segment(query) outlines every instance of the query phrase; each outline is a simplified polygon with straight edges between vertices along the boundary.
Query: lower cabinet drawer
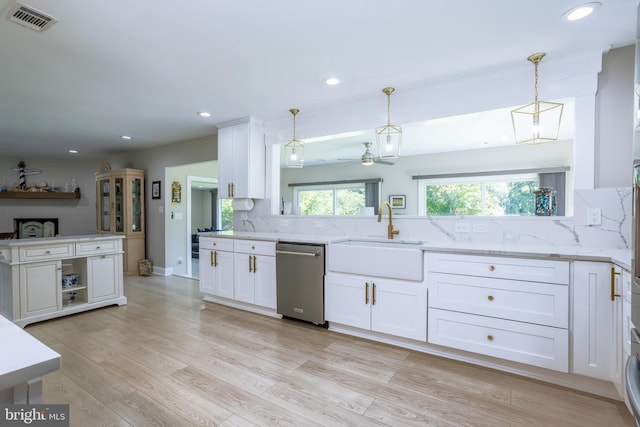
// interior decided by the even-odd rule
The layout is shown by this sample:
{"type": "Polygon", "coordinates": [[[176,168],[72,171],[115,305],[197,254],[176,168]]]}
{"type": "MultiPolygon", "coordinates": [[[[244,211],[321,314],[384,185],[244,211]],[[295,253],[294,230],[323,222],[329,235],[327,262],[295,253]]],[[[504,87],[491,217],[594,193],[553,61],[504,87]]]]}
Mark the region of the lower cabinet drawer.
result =
{"type": "Polygon", "coordinates": [[[473,314],[537,324],[562,328],[568,328],[568,298],[569,291],[568,286],[544,283],[528,282],[480,277],[435,273],[430,273],[428,277],[429,287],[429,301],[430,307],[473,314]]]}
{"type": "Polygon", "coordinates": [[[252,240],[234,239],[234,252],[238,252],[250,254],[254,255],[275,256],[275,241],[258,241],[252,240]]]}
{"type": "Polygon", "coordinates": [[[80,256],[87,255],[92,255],[117,252],[119,248],[117,240],[102,240],[98,241],[81,242],[76,243],[76,255],[80,256]]]}
{"type": "Polygon", "coordinates": [[[32,246],[23,246],[19,248],[19,259],[21,262],[45,260],[65,258],[74,256],[74,243],[65,243],[63,244],[44,245],[32,246]]]}
{"type": "Polygon", "coordinates": [[[512,321],[430,308],[428,312],[428,342],[430,343],[527,364],[563,372],[568,372],[568,330],[557,328],[512,321]]]}

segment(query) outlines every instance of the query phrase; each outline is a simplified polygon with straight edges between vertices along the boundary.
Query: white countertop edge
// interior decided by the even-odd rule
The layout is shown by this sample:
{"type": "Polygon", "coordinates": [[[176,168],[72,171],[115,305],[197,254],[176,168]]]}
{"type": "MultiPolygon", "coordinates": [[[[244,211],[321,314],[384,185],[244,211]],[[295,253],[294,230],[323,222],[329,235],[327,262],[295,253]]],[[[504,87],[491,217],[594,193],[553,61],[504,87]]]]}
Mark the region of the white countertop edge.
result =
{"type": "MultiPolygon", "coordinates": [[[[570,246],[557,246],[527,245],[504,243],[443,242],[427,241],[418,246],[422,251],[437,251],[453,253],[460,253],[507,256],[522,256],[538,258],[611,262],[631,271],[631,249],[570,246]]],[[[198,233],[204,237],[217,237],[239,239],[260,240],[278,242],[291,242],[325,244],[333,244],[355,239],[359,240],[384,241],[385,237],[371,236],[360,237],[338,236],[322,236],[299,234],[256,232],[221,231],[198,233]]],[[[395,239],[398,243],[402,243],[402,239],[395,239]]]]}
{"type": "Polygon", "coordinates": [[[4,317],[0,315],[0,341],[4,343],[6,349],[0,353],[0,390],[4,390],[26,382],[57,370],[61,368],[61,356],[56,352],[4,317]]]}
{"type": "Polygon", "coordinates": [[[92,234],[90,235],[60,236],[47,238],[36,238],[16,239],[0,240],[0,246],[24,246],[48,244],[67,243],[71,243],[89,241],[97,241],[119,239],[124,239],[125,235],[105,234],[92,234]]]}

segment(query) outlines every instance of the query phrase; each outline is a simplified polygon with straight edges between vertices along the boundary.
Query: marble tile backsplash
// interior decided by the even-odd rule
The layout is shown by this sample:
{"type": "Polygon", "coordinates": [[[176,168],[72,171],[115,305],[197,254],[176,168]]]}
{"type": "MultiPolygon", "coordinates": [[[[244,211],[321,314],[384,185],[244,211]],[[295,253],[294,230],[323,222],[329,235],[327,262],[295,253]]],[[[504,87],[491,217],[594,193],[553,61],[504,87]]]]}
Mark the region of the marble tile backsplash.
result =
{"type": "MultiPolygon", "coordinates": [[[[394,212],[393,223],[400,232],[396,239],[447,242],[496,243],[557,246],[599,247],[629,249],[631,245],[632,213],[632,189],[628,188],[609,188],[590,190],[577,190],[574,195],[574,217],[483,217],[467,216],[445,217],[405,217],[398,212],[394,212]],[[588,225],[587,213],[590,208],[601,209],[601,225],[588,225]]],[[[242,215],[234,215],[234,229],[238,231],[307,234],[334,236],[386,237],[387,214],[384,215],[382,223],[377,223],[377,216],[331,217],[274,216],[270,214],[270,200],[257,200],[254,209],[247,213],[245,220],[242,215]]]]}

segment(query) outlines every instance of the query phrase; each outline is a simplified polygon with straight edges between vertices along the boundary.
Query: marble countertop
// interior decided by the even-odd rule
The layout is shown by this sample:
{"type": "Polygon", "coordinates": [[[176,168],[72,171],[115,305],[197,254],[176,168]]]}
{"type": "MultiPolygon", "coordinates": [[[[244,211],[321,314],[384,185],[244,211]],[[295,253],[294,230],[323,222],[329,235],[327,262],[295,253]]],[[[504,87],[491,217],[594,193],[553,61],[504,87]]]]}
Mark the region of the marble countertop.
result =
{"type": "MultiPolygon", "coordinates": [[[[490,243],[422,241],[418,247],[426,251],[432,251],[468,253],[487,255],[518,256],[538,258],[545,258],[592,261],[612,262],[626,269],[631,270],[632,253],[630,249],[566,246],[527,245],[503,243],[490,243]]],[[[360,240],[385,241],[385,237],[352,237],[340,236],[255,232],[242,232],[225,231],[217,232],[200,233],[201,236],[273,241],[324,244],[333,244],[355,239],[360,240]]],[[[394,242],[402,243],[403,239],[394,239],[394,242]]]]}
{"type": "Polygon", "coordinates": [[[61,365],[61,356],[50,348],[4,317],[0,314],[0,340],[3,344],[3,349],[0,353],[0,390],[5,390],[60,369],[61,365]]]}

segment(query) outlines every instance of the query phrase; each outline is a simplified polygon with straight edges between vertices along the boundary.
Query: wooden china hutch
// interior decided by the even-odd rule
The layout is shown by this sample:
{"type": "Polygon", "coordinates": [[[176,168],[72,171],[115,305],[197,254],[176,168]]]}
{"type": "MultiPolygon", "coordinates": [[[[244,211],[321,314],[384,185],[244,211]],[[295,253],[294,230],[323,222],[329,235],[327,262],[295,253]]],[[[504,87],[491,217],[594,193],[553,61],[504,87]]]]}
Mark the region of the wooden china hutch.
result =
{"type": "Polygon", "coordinates": [[[123,273],[128,274],[138,274],[138,261],[145,258],[145,235],[144,171],[136,169],[112,169],[107,161],[101,163],[96,175],[96,207],[97,233],[102,234],[124,235],[123,246],[123,273]]]}

